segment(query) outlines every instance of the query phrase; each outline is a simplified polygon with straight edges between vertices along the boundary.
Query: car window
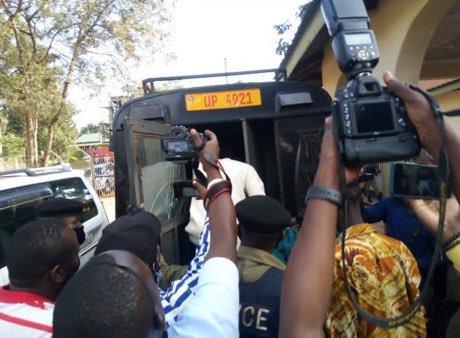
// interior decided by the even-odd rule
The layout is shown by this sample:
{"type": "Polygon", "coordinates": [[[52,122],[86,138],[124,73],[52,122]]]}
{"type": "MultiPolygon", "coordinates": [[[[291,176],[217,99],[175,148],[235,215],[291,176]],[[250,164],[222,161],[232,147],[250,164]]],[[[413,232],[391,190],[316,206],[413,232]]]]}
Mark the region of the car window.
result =
{"type": "Polygon", "coordinates": [[[66,179],[26,186],[2,191],[0,191],[0,267],[4,267],[4,251],[11,237],[16,230],[23,225],[31,221],[36,219],[35,207],[45,200],[57,197],[61,197],[78,200],[84,203],[85,207],[82,216],[83,223],[99,214],[97,208],[91,194],[80,177],[66,179]]]}
{"type": "Polygon", "coordinates": [[[53,181],[48,183],[55,197],[59,197],[71,199],[75,199],[81,202],[85,205],[81,218],[81,222],[85,222],[94,217],[98,214],[97,208],[90,192],[81,179],[82,178],[74,177],[76,178],[64,179],[66,180],[53,181]]]}

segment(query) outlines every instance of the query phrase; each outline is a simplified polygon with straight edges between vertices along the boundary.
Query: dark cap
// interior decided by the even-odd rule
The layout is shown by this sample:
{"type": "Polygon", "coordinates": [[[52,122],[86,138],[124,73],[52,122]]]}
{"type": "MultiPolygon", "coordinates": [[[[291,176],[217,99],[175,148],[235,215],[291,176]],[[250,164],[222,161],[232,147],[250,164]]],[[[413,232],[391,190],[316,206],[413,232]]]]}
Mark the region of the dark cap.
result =
{"type": "Polygon", "coordinates": [[[281,233],[290,223],[291,219],[291,215],[281,203],[271,197],[262,195],[257,195],[255,196],[248,197],[236,204],[235,208],[240,227],[248,231],[259,234],[272,235],[281,233]]]}
{"type": "Polygon", "coordinates": [[[161,230],[161,224],[157,218],[152,214],[144,211],[139,211],[131,215],[126,215],[119,218],[105,227],[100,240],[95,251],[95,255],[111,250],[123,250],[131,252],[146,263],[150,268],[155,261],[161,230]]]}
{"type": "Polygon", "coordinates": [[[84,204],[76,200],[57,197],[59,198],[55,198],[49,199],[36,206],[35,210],[37,217],[44,218],[57,217],[74,216],[79,216],[83,212],[84,204]]]}

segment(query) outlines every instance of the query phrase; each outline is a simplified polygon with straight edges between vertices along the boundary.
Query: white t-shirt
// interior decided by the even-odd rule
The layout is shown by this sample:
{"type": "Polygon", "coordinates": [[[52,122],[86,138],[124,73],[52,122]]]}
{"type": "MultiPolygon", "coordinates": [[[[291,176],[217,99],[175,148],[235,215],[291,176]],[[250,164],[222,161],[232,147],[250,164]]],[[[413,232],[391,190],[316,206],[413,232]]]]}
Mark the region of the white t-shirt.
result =
{"type": "Polygon", "coordinates": [[[9,274],[8,270],[6,266],[4,266],[4,267],[0,269],[0,287],[2,287],[9,284],[10,283],[9,278],[9,274]]]}
{"type": "Polygon", "coordinates": [[[239,275],[236,265],[231,261],[225,258],[219,257],[215,257],[206,261],[201,271],[198,283],[194,294],[177,319],[177,321],[168,328],[168,337],[173,338],[194,338],[198,337],[203,338],[211,338],[220,337],[231,338],[239,336],[238,326],[239,296],[239,275]]]}
{"type": "MultiPolygon", "coordinates": [[[[232,183],[232,190],[231,197],[234,204],[236,204],[248,196],[261,195],[265,195],[264,183],[260,178],[255,169],[250,165],[246,163],[226,158],[219,160],[224,168],[232,183]]],[[[203,201],[192,198],[190,209],[190,221],[185,230],[189,235],[191,241],[197,246],[203,228],[204,221],[206,216],[206,212],[203,205],[203,201]]],[[[200,164],[199,169],[203,171],[201,164],[200,164]]]]}
{"type": "Polygon", "coordinates": [[[8,286],[0,287],[0,337],[11,338],[48,338],[52,336],[52,326],[54,303],[50,300],[42,296],[30,292],[9,290],[8,286]]]}

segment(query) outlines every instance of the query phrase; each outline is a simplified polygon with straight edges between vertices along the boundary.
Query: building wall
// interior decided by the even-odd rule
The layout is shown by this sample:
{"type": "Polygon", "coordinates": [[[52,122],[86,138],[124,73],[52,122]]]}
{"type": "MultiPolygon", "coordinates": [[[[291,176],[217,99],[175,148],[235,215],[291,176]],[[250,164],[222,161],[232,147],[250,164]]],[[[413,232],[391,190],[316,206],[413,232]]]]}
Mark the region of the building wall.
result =
{"type": "MultiPolygon", "coordinates": [[[[437,99],[443,112],[447,112],[451,111],[458,110],[460,109],[460,90],[455,90],[457,91],[454,91],[436,96],[437,99]]],[[[460,128],[456,129],[460,132],[460,128]]]]}

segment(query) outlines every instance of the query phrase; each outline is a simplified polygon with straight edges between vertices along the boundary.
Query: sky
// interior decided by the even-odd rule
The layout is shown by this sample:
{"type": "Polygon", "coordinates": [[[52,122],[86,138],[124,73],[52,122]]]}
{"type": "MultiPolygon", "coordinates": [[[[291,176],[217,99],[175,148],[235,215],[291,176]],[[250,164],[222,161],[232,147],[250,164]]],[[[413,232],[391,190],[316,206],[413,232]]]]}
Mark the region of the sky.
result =
{"type": "MultiPolygon", "coordinates": [[[[279,37],[272,26],[288,20],[298,25],[295,15],[300,5],[304,4],[307,0],[178,0],[172,12],[171,30],[169,42],[166,46],[166,52],[172,53],[177,57],[172,61],[166,62],[160,57],[145,56],[139,65],[128,69],[130,78],[140,84],[142,79],[149,77],[225,72],[225,58],[228,72],[236,71],[273,68],[277,68],[283,58],[275,53],[279,37]]],[[[78,111],[73,119],[79,129],[87,124],[108,121],[108,106],[110,96],[121,95],[120,86],[109,81],[98,94],[76,86],[71,87],[69,98],[78,111]]],[[[224,79],[187,80],[181,83],[184,87],[221,83],[224,79]]],[[[272,80],[273,74],[246,76],[234,80],[272,80]]],[[[292,34],[296,31],[296,27],[292,27],[292,34]]]]}

